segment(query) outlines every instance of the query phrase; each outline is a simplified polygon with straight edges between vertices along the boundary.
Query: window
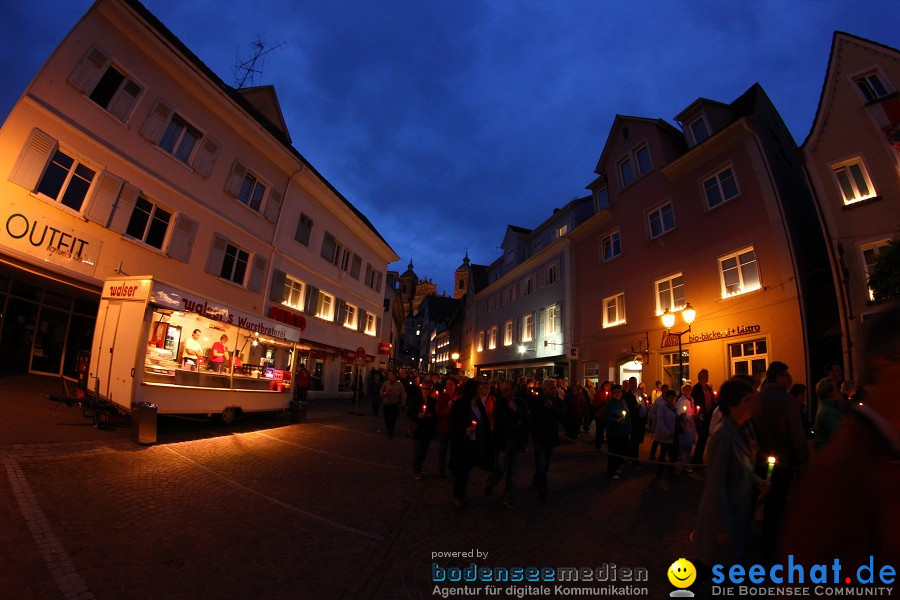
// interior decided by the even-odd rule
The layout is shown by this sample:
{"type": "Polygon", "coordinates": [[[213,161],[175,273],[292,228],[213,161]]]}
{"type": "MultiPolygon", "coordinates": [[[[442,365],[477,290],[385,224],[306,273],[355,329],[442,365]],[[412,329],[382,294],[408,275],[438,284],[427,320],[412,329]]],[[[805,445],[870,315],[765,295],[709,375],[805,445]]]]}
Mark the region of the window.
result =
{"type": "Polygon", "coordinates": [[[140,133],[167,153],[205,177],[209,176],[221,146],[191,124],[164,102],[158,100],[149,113],[141,128],[140,133]]]}
{"type": "Polygon", "coordinates": [[[554,230],[554,237],[557,238],[565,236],[568,232],[568,224],[566,224],[559,227],[554,230]]]}
{"type": "Polygon", "coordinates": [[[125,232],[126,235],[143,242],[150,246],[161,249],[165,239],[171,219],[172,213],[160,207],[141,196],[137,199],[125,232]]]}
{"type": "Polygon", "coordinates": [[[357,326],[358,312],[357,307],[351,304],[345,304],[345,312],[343,326],[351,329],[356,330],[357,326]]]}
{"type": "Polygon", "coordinates": [[[512,345],[513,341],[513,322],[514,321],[510,320],[505,323],[504,330],[504,346],[508,346],[512,345]]]}
{"type": "Polygon", "coordinates": [[[323,238],[323,242],[320,256],[332,264],[337,265],[339,261],[342,248],[333,235],[326,231],[323,238]]]}
{"type": "Polygon", "coordinates": [[[593,195],[596,203],[597,209],[599,210],[609,206],[608,190],[606,186],[594,191],[593,195]]]}
{"type": "Polygon", "coordinates": [[[655,282],[656,294],[656,309],[657,315],[661,315],[667,310],[674,312],[682,309],[686,305],[682,273],[680,273],[655,282]]]}
{"type": "Polygon", "coordinates": [[[497,346],[498,328],[499,327],[495,325],[490,328],[489,332],[489,336],[488,349],[495,349],[497,346]]]}
{"type": "Polygon", "coordinates": [[[635,179],[649,172],[652,168],[652,162],[648,146],[643,144],[632,151],[624,158],[618,162],[618,168],[622,187],[626,187],[632,183],[635,179]]]}
{"type": "Polygon", "coordinates": [[[304,283],[287,275],[285,279],[282,304],[298,310],[303,310],[304,306],[304,293],[305,287],[304,283]]]}
{"type": "Polygon", "coordinates": [[[484,349],[485,335],[485,331],[481,330],[478,334],[477,349],[478,352],[482,352],[484,349]]]}
{"type": "Polygon", "coordinates": [[[739,192],[732,168],[728,167],[703,181],[703,185],[707,206],[709,210],[737,196],[739,192]]]}
{"type": "Polygon", "coordinates": [[[547,267],[547,285],[551,285],[559,281],[560,275],[560,266],[559,262],[555,262],[547,267]]]}
{"type": "Polygon", "coordinates": [[[247,172],[242,181],[236,198],[255,211],[259,211],[260,207],[266,188],[252,173],[247,172]]]}
{"type": "Polygon", "coordinates": [[[535,278],[533,274],[527,277],[523,282],[522,287],[522,296],[528,296],[534,292],[535,282],[535,278]]]}
{"type": "Polygon", "coordinates": [[[220,273],[220,277],[241,285],[243,285],[249,259],[249,253],[229,243],[225,246],[225,254],[220,273]]]}
{"type": "Polygon", "coordinates": [[[458,286],[457,289],[462,290],[465,288],[465,280],[462,278],[460,278],[458,282],[458,286]]]}
{"type": "Polygon", "coordinates": [[[603,328],[611,327],[625,323],[624,292],[607,298],[603,302],[604,307],[603,318],[603,328]]]}
{"type": "Polygon", "coordinates": [[[381,292],[381,286],[383,275],[383,273],[372,268],[371,264],[367,264],[367,267],[365,281],[365,285],[377,292],[381,292]]]}
{"type": "Polygon", "coordinates": [[[189,165],[192,153],[198,142],[202,136],[201,132],[192,126],[177,114],[174,114],[168,124],[158,144],[158,146],[182,162],[189,165]]]}
{"type": "Polygon", "coordinates": [[[367,312],[366,317],[365,334],[368,335],[373,336],[377,335],[377,320],[376,316],[372,313],[367,312]]]}
{"type": "Polygon", "coordinates": [[[323,291],[319,290],[315,316],[326,320],[333,321],[334,319],[334,296],[323,291]]]}
{"type": "Polygon", "coordinates": [[[516,296],[517,286],[514,284],[507,287],[504,291],[503,304],[505,305],[516,301],[516,296]]]}
{"type": "Polygon", "coordinates": [[[295,234],[295,240],[308,247],[313,225],[313,220],[305,214],[301,212],[295,234]]]}
{"type": "Polygon", "coordinates": [[[864,165],[860,159],[856,159],[834,166],[833,170],[843,197],[845,206],[875,196],[875,191],[864,165]]]}
{"type": "Polygon", "coordinates": [[[675,222],[673,208],[671,202],[668,202],[648,213],[648,218],[650,230],[650,238],[654,239],[674,229],[675,227],[675,222]]]}
{"type": "Polygon", "coordinates": [[[522,342],[531,342],[534,338],[534,314],[527,314],[522,319],[522,342]]]}
{"type": "Polygon", "coordinates": [[[756,290],[761,287],[755,253],[753,247],[748,247],[719,259],[720,278],[722,289],[722,297],[726,298],[756,290]]]}
{"type": "Polygon", "coordinates": [[[350,262],[352,253],[348,250],[344,249],[340,259],[340,263],[339,267],[341,271],[348,272],[349,270],[350,262]]]}
{"type": "Polygon", "coordinates": [[[86,166],[71,156],[57,149],[34,191],[76,211],[80,211],[96,174],[94,170],[86,166]]]}
{"type": "Polygon", "coordinates": [[[680,360],[678,352],[662,353],[663,381],[669,385],[671,389],[675,389],[680,394],[681,387],[685,381],[691,379],[690,370],[690,358],[688,349],[683,349],[680,360]],[[679,382],[679,370],[681,379],[679,382]]]}
{"type": "Polygon", "coordinates": [[[560,333],[559,312],[559,308],[556,306],[547,307],[546,316],[547,314],[546,329],[546,335],[554,335],[560,333]]]}
{"type": "Polygon", "coordinates": [[[98,48],[92,47],[72,73],[68,80],[71,83],[94,102],[122,121],[126,121],[144,90],[143,86],[128,76],[122,69],[111,64],[110,57],[98,48]]]}
{"type": "Polygon", "coordinates": [[[757,385],[765,378],[767,366],[767,345],[766,340],[762,339],[732,344],[728,344],[731,370],[731,375],[749,375],[753,377],[757,385]]]}
{"type": "MultiPolygon", "coordinates": [[[[879,254],[887,249],[891,240],[882,240],[877,242],[861,246],[861,249],[864,265],[865,280],[868,285],[869,277],[876,263],[879,254]]],[[[875,299],[873,290],[867,286],[867,296],[870,301],[874,301],[875,299]]]]}
{"type": "Polygon", "coordinates": [[[693,139],[693,144],[696,145],[707,139],[710,135],[709,128],[703,115],[690,122],[688,128],[693,139]]]}
{"type": "Polygon", "coordinates": [[[361,265],[361,257],[354,253],[352,257],[352,261],[350,269],[350,276],[357,280],[359,280],[361,265]]]}
{"type": "Polygon", "coordinates": [[[866,103],[874,102],[888,96],[889,92],[877,73],[872,72],[866,75],[853,79],[865,99],[866,103]]]}
{"type": "Polygon", "coordinates": [[[620,235],[617,230],[601,239],[601,255],[603,262],[608,261],[620,255],[621,253],[621,248],[620,235]]]}

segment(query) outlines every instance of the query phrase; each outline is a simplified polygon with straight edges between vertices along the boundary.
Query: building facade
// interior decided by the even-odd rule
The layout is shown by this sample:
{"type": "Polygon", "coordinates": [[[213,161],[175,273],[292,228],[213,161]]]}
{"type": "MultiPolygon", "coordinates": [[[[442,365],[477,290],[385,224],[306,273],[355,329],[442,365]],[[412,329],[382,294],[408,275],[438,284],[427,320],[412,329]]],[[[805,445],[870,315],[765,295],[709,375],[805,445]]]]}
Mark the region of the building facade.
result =
{"type": "Polygon", "coordinates": [[[375,362],[384,307],[383,277],[388,263],[399,258],[368,220],[293,148],[273,88],[237,90],[224,83],[140,3],[130,0],[102,0],[94,4],[42,67],[0,129],[0,205],[4,226],[0,235],[0,342],[4,371],[74,376],[79,352],[89,352],[102,281],[119,276],[152,276],[193,299],[185,311],[160,310],[159,352],[179,363],[190,329],[202,329],[200,342],[206,354],[223,331],[230,336],[233,352],[245,365],[272,366],[289,373],[301,361],[313,372],[313,389],[331,395],[350,388],[357,348],[364,349],[367,365],[375,362]],[[264,322],[298,331],[294,342],[285,346],[218,320],[206,310],[214,304],[226,306],[264,322]]]}
{"type": "Polygon", "coordinates": [[[840,32],[835,32],[820,101],[810,133],[803,145],[805,163],[811,185],[815,191],[823,228],[828,242],[828,254],[840,305],[840,329],[844,344],[842,358],[846,378],[859,379],[860,351],[865,326],[883,307],[875,303],[867,282],[869,271],[880,251],[900,235],[900,128],[900,53],[896,49],[840,32]]]}

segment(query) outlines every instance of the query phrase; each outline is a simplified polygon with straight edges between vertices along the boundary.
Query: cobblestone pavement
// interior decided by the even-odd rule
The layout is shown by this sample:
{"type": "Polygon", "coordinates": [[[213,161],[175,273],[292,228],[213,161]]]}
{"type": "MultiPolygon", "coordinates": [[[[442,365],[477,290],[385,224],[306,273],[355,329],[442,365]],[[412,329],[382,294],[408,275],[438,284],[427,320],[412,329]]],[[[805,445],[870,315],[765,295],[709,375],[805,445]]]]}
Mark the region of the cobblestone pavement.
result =
{"type": "MultiPolygon", "coordinates": [[[[18,427],[0,426],[0,597],[25,599],[214,598],[435,598],[431,563],[446,567],[572,567],[596,569],[605,565],[647,568],[648,582],[567,583],[563,586],[628,586],[648,588],[648,597],[665,597],[673,589],[664,575],[674,559],[690,555],[689,536],[703,483],[698,475],[656,482],[652,466],[631,467],[619,483],[605,479],[605,456],[593,450],[592,439],[559,447],[550,470],[550,499],[544,504],[529,488],[533,455],[523,455],[519,506],[511,511],[501,503],[502,483],[489,499],[482,494],[485,472],[473,472],[469,486],[470,506],[457,510],[451,503],[451,479],[436,476],[437,445],[433,443],[421,482],[412,478],[412,442],[406,439],[387,440],[380,418],[350,415],[348,401],[323,401],[311,407],[308,422],[291,424],[287,415],[250,417],[229,428],[160,418],[157,444],[143,447],[133,443],[126,427],[104,432],[88,426],[77,408],[57,410],[38,396],[33,378],[4,379],[0,410],[16,406],[18,427]],[[487,558],[433,558],[433,552],[487,552],[487,558]]],[[[516,585],[520,597],[565,597],[550,584],[516,585]]],[[[488,595],[483,584],[443,584],[441,588],[488,595]]],[[[500,585],[500,597],[507,597],[508,583],[500,585]]]]}

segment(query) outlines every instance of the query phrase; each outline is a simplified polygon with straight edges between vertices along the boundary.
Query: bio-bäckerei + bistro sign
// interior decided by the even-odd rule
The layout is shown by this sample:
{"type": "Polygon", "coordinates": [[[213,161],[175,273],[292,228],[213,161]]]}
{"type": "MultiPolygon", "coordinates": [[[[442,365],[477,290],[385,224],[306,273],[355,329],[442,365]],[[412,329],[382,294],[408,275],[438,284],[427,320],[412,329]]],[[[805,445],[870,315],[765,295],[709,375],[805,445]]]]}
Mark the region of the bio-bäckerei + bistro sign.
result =
{"type": "Polygon", "coordinates": [[[93,276],[102,245],[100,240],[72,227],[44,216],[39,209],[34,206],[27,208],[10,204],[2,215],[2,228],[0,228],[0,243],[5,246],[18,252],[86,276],[93,276]]]}
{"type": "Polygon", "coordinates": [[[265,336],[288,341],[300,342],[300,331],[292,327],[241,312],[210,299],[205,298],[158,283],[154,282],[148,301],[157,306],[185,312],[198,314],[212,320],[220,321],[265,336]]]}
{"type": "MultiPolygon", "coordinates": [[[[739,325],[729,328],[718,330],[696,333],[690,333],[682,343],[696,343],[710,341],[725,338],[758,333],[761,331],[761,326],[757,324],[752,325],[739,325]]],[[[663,332],[660,348],[678,346],[679,342],[679,336],[667,332],[663,332]]]]}

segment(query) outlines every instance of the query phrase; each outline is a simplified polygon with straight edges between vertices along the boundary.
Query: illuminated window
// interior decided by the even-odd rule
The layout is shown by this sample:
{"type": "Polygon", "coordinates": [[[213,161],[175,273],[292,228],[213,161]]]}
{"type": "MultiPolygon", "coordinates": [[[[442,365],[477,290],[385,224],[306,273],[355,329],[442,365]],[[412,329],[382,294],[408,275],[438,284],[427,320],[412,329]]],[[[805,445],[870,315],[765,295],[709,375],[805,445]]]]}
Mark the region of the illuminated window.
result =
{"type": "Polygon", "coordinates": [[[753,377],[757,385],[765,378],[767,366],[767,340],[761,339],[728,345],[731,370],[731,375],[749,375],[753,377]]]}
{"type": "Polygon", "coordinates": [[[497,325],[491,327],[489,331],[489,335],[488,348],[491,349],[495,349],[497,346],[497,341],[499,329],[497,325]]]}
{"type": "Polygon", "coordinates": [[[604,262],[608,261],[620,255],[621,255],[621,246],[620,235],[617,230],[601,239],[601,257],[604,262]]]}
{"type": "Polygon", "coordinates": [[[546,309],[546,335],[552,335],[560,333],[559,310],[559,306],[551,306],[546,309]]]}
{"type": "Polygon", "coordinates": [[[565,236],[568,232],[568,224],[566,224],[559,227],[554,230],[554,237],[557,238],[565,236]]]}
{"type": "Polygon", "coordinates": [[[344,321],[343,326],[352,329],[356,330],[357,326],[358,312],[357,307],[351,304],[345,304],[345,310],[344,321]]]}
{"type": "Polygon", "coordinates": [[[671,202],[666,203],[654,209],[648,213],[648,220],[650,232],[650,238],[654,239],[674,229],[675,223],[673,208],[671,202]]]}
{"type": "Polygon", "coordinates": [[[504,328],[504,346],[508,346],[512,345],[513,341],[513,322],[514,321],[510,320],[505,323],[504,328]]]}
{"type": "Polygon", "coordinates": [[[484,349],[485,335],[485,331],[481,330],[478,334],[477,349],[478,352],[482,352],[484,349]]]}
{"type": "Polygon", "coordinates": [[[720,281],[722,288],[722,297],[726,298],[756,290],[761,287],[755,252],[751,246],[719,259],[720,281]]]}
{"type": "Polygon", "coordinates": [[[156,205],[140,195],[136,202],[126,229],[125,234],[158,249],[162,248],[171,219],[172,213],[156,205]]]}
{"type": "MultiPolygon", "coordinates": [[[[881,252],[887,250],[890,240],[886,239],[880,241],[864,245],[860,247],[864,264],[865,281],[868,282],[869,278],[874,267],[881,252]]],[[[867,284],[867,296],[870,301],[874,301],[875,299],[873,290],[867,284]]]]}
{"type": "Polygon", "coordinates": [[[703,181],[703,186],[707,207],[710,209],[714,208],[727,201],[738,196],[739,192],[732,168],[728,167],[703,181]]]}
{"type": "Polygon", "coordinates": [[[534,317],[533,313],[524,316],[522,322],[522,342],[529,342],[533,340],[534,336],[534,317]]]}
{"type": "Polygon", "coordinates": [[[334,320],[334,296],[320,290],[318,294],[316,313],[317,317],[328,320],[334,320]]]}
{"type": "Polygon", "coordinates": [[[688,349],[683,349],[680,362],[678,352],[665,353],[661,353],[663,372],[663,381],[673,389],[680,390],[681,386],[685,380],[690,380],[690,357],[688,349]],[[681,381],[679,381],[679,368],[681,371],[681,381]]]}
{"type": "Polygon", "coordinates": [[[848,205],[869,198],[874,197],[876,193],[866,170],[860,159],[854,159],[854,160],[843,163],[833,167],[833,171],[843,196],[844,203],[848,205]]]}
{"type": "Polygon", "coordinates": [[[661,315],[667,310],[674,312],[681,310],[685,305],[685,297],[683,279],[682,274],[680,273],[655,282],[656,294],[656,307],[657,315],[661,315]]]}
{"type": "Polygon", "coordinates": [[[80,211],[95,176],[95,171],[81,163],[71,156],[57,149],[34,191],[76,211],[80,211]]]}
{"type": "Polygon", "coordinates": [[[286,276],[283,292],[282,304],[298,310],[303,310],[304,300],[304,291],[305,287],[304,283],[289,276],[286,276]]]}
{"type": "Polygon", "coordinates": [[[603,317],[603,328],[611,327],[625,323],[624,292],[604,299],[603,304],[604,308],[603,317]]]}

